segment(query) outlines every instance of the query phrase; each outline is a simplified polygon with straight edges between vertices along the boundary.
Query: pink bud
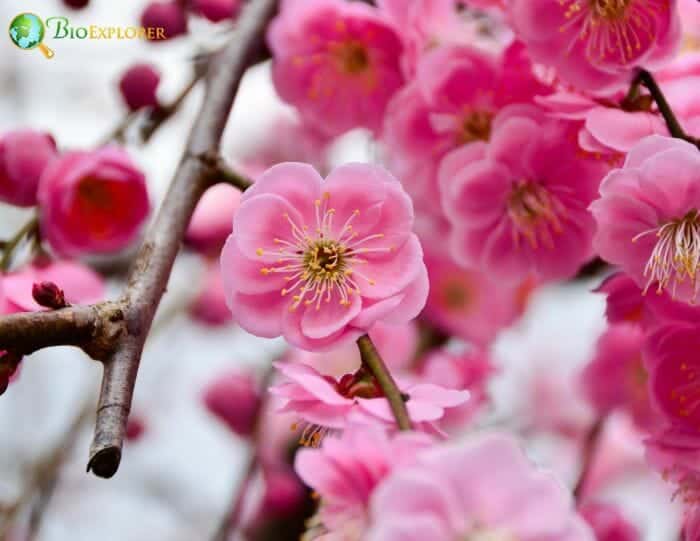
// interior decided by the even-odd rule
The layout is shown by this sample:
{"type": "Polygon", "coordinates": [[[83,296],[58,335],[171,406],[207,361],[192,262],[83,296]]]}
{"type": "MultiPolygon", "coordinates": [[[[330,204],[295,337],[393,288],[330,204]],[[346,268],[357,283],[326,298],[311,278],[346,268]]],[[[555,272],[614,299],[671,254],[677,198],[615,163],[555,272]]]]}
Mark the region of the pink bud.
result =
{"type": "Polygon", "coordinates": [[[56,144],[52,137],[48,134],[30,130],[21,130],[6,133],[0,139],[0,200],[10,204],[26,207],[35,205],[37,198],[37,189],[41,175],[47,164],[57,156],[56,144]]]}
{"type": "Polygon", "coordinates": [[[197,321],[206,325],[215,326],[220,326],[229,324],[232,320],[232,314],[226,302],[224,287],[218,262],[209,262],[207,270],[202,284],[202,288],[189,308],[190,315],[197,321]]]}
{"type": "Polygon", "coordinates": [[[261,507],[262,512],[278,516],[290,515],[296,511],[304,500],[305,496],[305,489],[299,479],[293,471],[277,467],[264,469],[265,489],[265,493],[261,507]]]}
{"type": "Polygon", "coordinates": [[[141,417],[135,415],[131,415],[128,420],[125,435],[127,440],[133,442],[138,441],[143,435],[146,429],[146,425],[144,421],[141,417]]]}
{"type": "Polygon", "coordinates": [[[201,15],[212,22],[219,22],[226,19],[234,19],[239,13],[241,5],[239,0],[193,0],[192,5],[193,11],[201,15]]]}
{"type": "Polygon", "coordinates": [[[227,238],[232,233],[232,218],[239,205],[242,194],[239,190],[230,185],[221,183],[213,186],[206,191],[200,200],[192,216],[185,238],[187,244],[201,252],[218,254],[227,238]]]}
{"type": "Polygon", "coordinates": [[[65,255],[79,255],[87,253],[108,253],[123,249],[134,240],[149,212],[150,208],[144,175],[132,162],[124,150],[117,147],[105,147],[95,151],[67,153],[49,165],[41,178],[38,196],[41,212],[41,229],[44,237],[55,251],[65,255]]]}
{"type": "Polygon", "coordinates": [[[48,281],[44,281],[39,283],[34,283],[32,287],[32,295],[35,301],[41,306],[52,309],[59,309],[70,305],[66,301],[64,291],[58,287],[55,283],[48,281]]]}
{"type": "Polygon", "coordinates": [[[595,534],[596,541],[638,541],[639,535],[637,528],[627,521],[617,506],[611,503],[597,501],[584,504],[579,508],[579,512],[592,528],[595,534]]]}
{"type": "Polygon", "coordinates": [[[235,433],[243,437],[250,436],[254,432],[260,401],[260,393],[257,381],[253,374],[249,372],[233,372],[220,377],[209,385],[205,390],[203,399],[207,409],[225,423],[235,433]]]}
{"type": "Polygon", "coordinates": [[[155,42],[174,38],[187,32],[187,20],[185,12],[178,3],[173,1],[169,2],[153,2],[149,4],[143,12],[141,18],[141,23],[144,28],[162,28],[164,31],[164,37],[157,37],[155,42]]]}
{"type": "Polygon", "coordinates": [[[146,107],[157,107],[159,103],[156,93],[160,80],[160,74],[154,67],[148,64],[136,64],[129,68],[122,76],[119,83],[121,94],[129,109],[133,111],[146,107]]]}
{"type": "Polygon", "coordinates": [[[80,9],[84,8],[89,4],[89,0],[63,0],[63,3],[68,7],[74,9],[80,9]]]}

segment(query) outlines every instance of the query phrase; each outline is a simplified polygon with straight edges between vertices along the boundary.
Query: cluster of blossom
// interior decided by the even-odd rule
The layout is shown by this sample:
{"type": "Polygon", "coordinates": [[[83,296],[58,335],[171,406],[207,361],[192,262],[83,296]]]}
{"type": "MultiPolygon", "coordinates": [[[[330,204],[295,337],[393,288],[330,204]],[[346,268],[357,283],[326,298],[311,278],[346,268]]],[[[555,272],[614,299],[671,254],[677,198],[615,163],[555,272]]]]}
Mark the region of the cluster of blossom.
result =
{"type": "MultiPolygon", "coordinates": [[[[293,349],[278,362],[272,401],[298,422],[301,442],[311,448],[297,453],[295,471],[321,498],[304,539],[346,540],[569,539],[637,539],[638,533],[613,505],[587,500],[574,512],[558,485],[527,462],[512,437],[485,434],[457,444],[440,441],[470,428],[488,397],[487,386],[494,371],[488,350],[499,332],[520,318],[535,287],[575,277],[583,265],[597,256],[620,269],[599,288],[608,295],[608,327],[579,383],[599,416],[623,409],[647,435],[648,461],[677,486],[688,506],[685,538],[697,539],[700,440],[695,377],[700,369],[697,298],[700,285],[700,152],[692,137],[677,138],[664,107],[670,109],[686,134],[700,134],[700,57],[693,52],[700,30],[697,4],[670,0],[519,0],[473,1],[435,0],[356,2],[337,0],[284,0],[268,31],[274,89],[297,113],[302,137],[276,155],[277,166],[254,169],[255,184],[241,196],[221,258],[223,290],[235,322],[255,336],[283,337],[293,349]],[[355,340],[367,333],[395,378],[416,433],[396,433],[396,422],[382,386],[361,359],[355,340]],[[360,127],[374,139],[379,164],[346,164],[329,171],[322,157],[334,139],[360,127]],[[641,74],[652,71],[665,96],[664,103],[643,83],[641,74]]],[[[231,409],[227,422],[240,434],[241,421],[231,409]]]]}

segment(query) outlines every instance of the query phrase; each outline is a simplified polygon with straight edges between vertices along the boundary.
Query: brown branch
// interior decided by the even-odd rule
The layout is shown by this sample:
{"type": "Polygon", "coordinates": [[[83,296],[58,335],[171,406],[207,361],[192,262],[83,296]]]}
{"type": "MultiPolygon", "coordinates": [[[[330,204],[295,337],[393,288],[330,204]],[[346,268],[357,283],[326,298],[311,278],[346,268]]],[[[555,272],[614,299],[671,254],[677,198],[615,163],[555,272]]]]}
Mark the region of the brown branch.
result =
{"type": "Polygon", "coordinates": [[[594,422],[585,436],[582,452],[582,464],[578,479],[573,491],[573,497],[577,503],[581,503],[592,464],[595,458],[604,429],[606,417],[599,417],[594,422]]]}
{"type": "Polygon", "coordinates": [[[360,351],[362,362],[373,375],[383,392],[390,406],[398,425],[401,430],[412,430],[412,424],[405,403],[405,397],[401,392],[369,336],[365,334],[356,341],[360,351]]]}
{"type": "Polygon", "coordinates": [[[104,372],[97,414],[96,428],[87,469],[101,477],[109,478],[117,471],[141,355],[158,306],[163,295],[183,237],[197,202],[208,186],[215,180],[211,166],[201,158],[217,154],[224,129],[244,72],[265,54],[264,38],[265,30],[277,7],[277,0],[254,0],[248,3],[227,46],[209,62],[206,75],[206,91],[200,111],[190,134],[186,148],[168,192],[132,266],[124,293],[120,300],[89,306],[75,306],[55,311],[13,315],[0,318],[0,348],[23,353],[30,353],[44,347],[60,345],[74,345],[82,348],[92,357],[103,362],[104,372]]]}
{"type": "Polygon", "coordinates": [[[207,86],[201,110],[191,132],[186,149],[169,190],[131,270],[123,302],[125,307],[126,334],[120,338],[114,354],[104,362],[104,372],[94,439],[91,447],[88,468],[100,477],[111,477],[117,471],[121,457],[121,450],[136,377],[143,348],[160,300],[165,291],[172,267],[186,229],[197,202],[211,181],[210,170],[199,157],[218,150],[225,125],[241,80],[246,69],[257,61],[264,46],[264,30],[276,10],[276,0],[256,0],[249,3],[239,20],[234,36],[222,52],[209,63],[206,78],[207,86]]]}

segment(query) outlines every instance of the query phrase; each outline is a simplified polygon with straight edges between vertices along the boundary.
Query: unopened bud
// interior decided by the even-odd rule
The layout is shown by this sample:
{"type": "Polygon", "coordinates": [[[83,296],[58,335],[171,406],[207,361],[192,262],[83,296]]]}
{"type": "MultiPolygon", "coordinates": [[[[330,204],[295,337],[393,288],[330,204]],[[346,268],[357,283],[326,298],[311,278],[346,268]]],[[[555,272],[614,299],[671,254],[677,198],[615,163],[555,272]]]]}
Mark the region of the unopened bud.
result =
{"type": "Polygon", "coordinates": [[[32,289],[32,294],[35,301],[41,306],[55,310],[69,306],[69,303],[66,301],[64,291],[58,287],[55,283],[48,281],[38,283],[34,283],[32,289]]]}

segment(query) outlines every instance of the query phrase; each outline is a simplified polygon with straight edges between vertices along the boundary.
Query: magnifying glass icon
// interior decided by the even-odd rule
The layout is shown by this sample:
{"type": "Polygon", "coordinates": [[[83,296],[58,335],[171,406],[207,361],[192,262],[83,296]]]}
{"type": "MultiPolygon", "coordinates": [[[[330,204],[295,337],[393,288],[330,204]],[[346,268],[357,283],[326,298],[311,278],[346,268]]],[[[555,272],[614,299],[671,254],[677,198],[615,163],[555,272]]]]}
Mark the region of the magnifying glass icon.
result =
{"type": "Polygon", "coordinates": [[[54,57],[54,51],[42,43],[45,35],[45,28],[42,19],[33,13],[21,13],[13,18],[9,27],[9,34],[12,41],[17,47],[23,50],[29,50],[38,48],[48,60],[54,57]]]}

